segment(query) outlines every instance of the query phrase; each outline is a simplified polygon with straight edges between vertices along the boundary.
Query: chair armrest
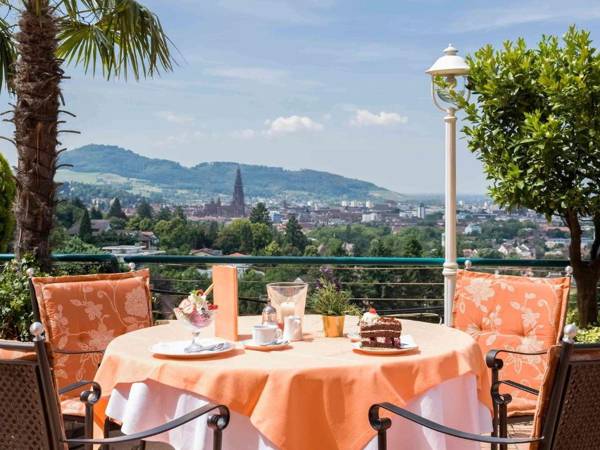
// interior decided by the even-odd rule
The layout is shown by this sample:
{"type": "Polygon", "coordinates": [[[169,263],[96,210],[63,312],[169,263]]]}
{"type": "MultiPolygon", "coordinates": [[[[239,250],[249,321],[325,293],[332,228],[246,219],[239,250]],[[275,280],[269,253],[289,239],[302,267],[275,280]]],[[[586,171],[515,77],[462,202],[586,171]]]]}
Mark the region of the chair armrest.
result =
{"type": "Polygon", "coordinates": [[[62,388],[58,392],[60,396],[66,393],[80,388],[86,386],[91,386],[91,389],[87,390],[81,392],[80,396],[80,400],[85,403],[92,405],[98,402],[101,396],[101,386],[94,381],[89,381],[86,380],[73,383],[62,388]]]}
{"type": "Polygon", "coordinates": [[[501,385],[506,385],[523,391],[533,395],[538,396],[539,394],[539,390],[530,387],[514,381],[510,380],[499,380],[492,385],[491,390],[492,394],[499,394],[499,389],[501,385]]]}
{"type": "Polygon", "coordinates": [[[229,409],[223,405],[207,405],[166,423],[148,430],[128,435],[99,439],[85,439],[77,438],[63,440],[66,444],[116,444],[140,440],[165,432],[178,427],[214,410],[218,410],[219,413],[208,417],[207,422],[210,427],[222,430],[228,426],[230,417],[229,409]]]}
{"type": "Polygon", "coordinates": [[[484,443],[509,445],[520,444],[542,441],[544,437],[526,438],[502,438],[476,434],[466,432],[445,426],[438,423],[422,417],[409,411],[387,402],[371,405],[369,412],[369,421],[372,427],[378,431],[391,427],[391,420],[388,418],[379,418],[379,410],[384,409],[408,420],[435,431],[462,439],[484,443]]]}
{"type": "Polygon", "coordinates": [[[501,349],[492,349],[487,352],[485,357],[486,365],[490,368],[500,370],[503,366],[503,360],[497,357],[501,353],[516,354],[514,355],[532,356],[543,355],[547,354],[548,350],[546,350],[535,352],[523,352],[501,349]]]}

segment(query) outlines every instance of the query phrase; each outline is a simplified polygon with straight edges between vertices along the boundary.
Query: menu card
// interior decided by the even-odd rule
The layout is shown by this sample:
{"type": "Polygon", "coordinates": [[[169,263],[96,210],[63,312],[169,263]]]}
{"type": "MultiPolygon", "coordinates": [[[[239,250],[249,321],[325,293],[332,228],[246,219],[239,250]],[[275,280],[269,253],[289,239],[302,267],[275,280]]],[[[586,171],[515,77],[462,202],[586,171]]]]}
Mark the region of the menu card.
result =
{"type": "Polygon", "coordinates": [[[238,275],[236,266],[224,265],[215,265],[213,268],[213,296],[214,302],[218,307],[217,313],[215,319],[215,336],[232,341],[238,341],[238,275]]]}

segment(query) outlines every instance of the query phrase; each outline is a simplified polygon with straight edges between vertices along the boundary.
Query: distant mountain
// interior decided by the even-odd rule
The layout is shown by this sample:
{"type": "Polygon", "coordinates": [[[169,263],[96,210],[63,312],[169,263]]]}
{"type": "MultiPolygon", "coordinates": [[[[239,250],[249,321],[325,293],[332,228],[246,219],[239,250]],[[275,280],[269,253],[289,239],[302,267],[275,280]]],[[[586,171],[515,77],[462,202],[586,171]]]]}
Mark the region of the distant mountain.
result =
{"type": "Polygon", "coordinates": [[[312,200],[326,201],[348,199],[363,200],[397,200],[400,195],[371,183],[320,171],[310,170],[287,170],[282,168],[224,162],[201,163],[190,169],[170,160],[149,158],[116,146],[90,144],[83,147],[66,152],[61,155],[61,164],[71,164],[73,168],[60,170],[58,174],[59,180],[74,185],[92,185],[106,192],[113,190],[126,191],[137,195],[160,196],[182,200],[205,200],[218,196],[226,198],[231,196],[237,167],[241,168],[246,196],[251,199],[267,199],[312,200]]]}

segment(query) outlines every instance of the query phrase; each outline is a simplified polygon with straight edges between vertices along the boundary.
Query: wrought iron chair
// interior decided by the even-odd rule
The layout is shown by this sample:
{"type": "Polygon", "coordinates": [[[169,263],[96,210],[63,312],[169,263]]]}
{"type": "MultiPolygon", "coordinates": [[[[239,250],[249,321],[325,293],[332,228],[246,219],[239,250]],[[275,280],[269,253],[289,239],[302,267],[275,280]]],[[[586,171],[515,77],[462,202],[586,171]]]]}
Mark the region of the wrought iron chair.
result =
{"type": "MultiPolygon", "coordinates": [[[[76,431],[84,421],[86,413],[77,396],[64,388],[82,380],[93,379],[107,344],[113,338],[128,331],[153,325],[149,281],[150,275],[147,269],[135,272],[53,277],[33,277],[33,273],[29,273],[32,307],[35,320],[41,322],[45,326],[50,365],[59,392],[62,413],[70,428],[76,431]]],[[[104,431],[118,429],[120,425],[108,420],[104,431]]]]}
{"type": "MultiPolygon", "coordinates": [[[[494,352],[494,356],[487,356],[486,361],[491,370],[492,385],[501,379],[506,380],[504,388],[511,394],[511,401],[504,405],[512,423],[532,420],[536,405],[536,394],[547,370],[547,350],[560,341],[560,332],[564,326],[570,285],[570,277],[536,278],[532,276],[517,276],[472,272],[469,260],[465,264],[466,270],[458,271],[454,310],[454,326],[472,335],[479,345],[484,355],[494,352]],[[494,357],[503,353],[506,358],[502,361],[494,357]],[[515,383],[529,388],[516,388],[515,383]]],[[[498,435],[499,417],[499,405],[494,401],[494,435],[498,435]]]]}
{"type": "Polygon", "coordinates": [[[60,411],[58,398],[50,368],[43,334],[44,330],[42,323],[36,322],[31,327],[30,331],[34,335],[33,342],[24,343],[20,342],[0,341],[0,348],[18,352],[26,352],[24,358],[0,359],[0,449],[60,450],[81,446],[91,450],[93,445],[105,446],[142,440],[142,449],[144,445],[143,439],[168,431],[214,411],[207,419],[208,425],[213,431],[213,450],[220,450],[222,446],[222,434],[229,422],[229,409],[223,405],[207,405],[164,424],[146,431],[133,434],[100,439],[91,438],[93,406],[101,397],[101,387],[95,382],[82,381],[63,388],[61,392],[77,390],[87,386],[90,388],[80,393],[80,400],[85,404],[86,414],[86,437],[67,440],[64,429],[64,424],[60,411]]]}
{"type": "MultiPolygon", "coordinates": [[[[386,432],[392,425],[391,418],[379,416],[382,409],[435,431],[462,439],[491,444],[505,450],[511,445],[530,443],[531,449],[544,450],[595,450],[600,448],[600,415],[597,408],[600,403],[600,386],[597,381],[600,377],[600,344],[574,344],[573,338],[576,331],[574,327],[569,329],[558,350],[555,369],[547,374],[537,406],[533,438],[507,438],[506,427],[500,427],[500,436],[486,436],[465,432],[436,423],[390,403],[380,403],[372,405],[368,415],[370,424],[378,432],[378,450],[387,449],[386,432]]],[[[499,396],[510,396],[500,393],[500,387],[506,384],[521,390],[522,386],[497,380],[492,389],[499,396]]]]}

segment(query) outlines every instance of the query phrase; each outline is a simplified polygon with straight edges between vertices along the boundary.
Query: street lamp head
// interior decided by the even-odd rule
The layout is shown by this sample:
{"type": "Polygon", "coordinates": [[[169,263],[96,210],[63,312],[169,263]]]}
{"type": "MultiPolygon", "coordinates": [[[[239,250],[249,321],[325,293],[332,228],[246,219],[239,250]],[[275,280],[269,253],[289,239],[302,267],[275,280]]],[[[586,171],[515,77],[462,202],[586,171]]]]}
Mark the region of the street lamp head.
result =
{"type": "Polygon", "coordinates": [[[432,76],[439,76],[448,77],[453,76],[455,77],[468,75],[469,71],[469,67],[465,60],[460,56],[458,56],[458,50],[451,44],[444,50],[444,56],[440,57],[436,61],[426,72],[432,76]]]}
{"type": "Polygon", "coordinates": [[[438,58],[434,64],[425,72],[432,76],[432,94],[435,105],[442,110],[456,110],[457,106],[456,95],[463,96],[466,90],[466,77],[469,72],[469,67],[465,60],[457,54],[458,50],[451,43],[444,51],[444,56],[438,58]],[[446,108],[439,104],[437,98],[438,98],[444,103],[449,105],[446,108]],[[459,77],[462,81],[462,88],[457,89],[459,77]]]}

